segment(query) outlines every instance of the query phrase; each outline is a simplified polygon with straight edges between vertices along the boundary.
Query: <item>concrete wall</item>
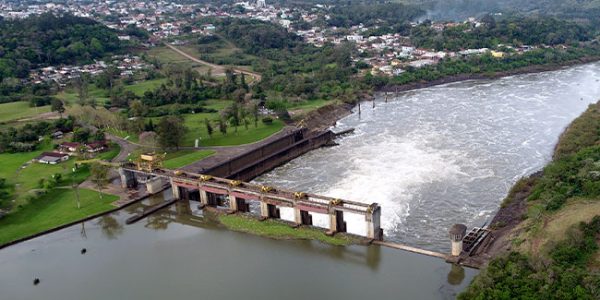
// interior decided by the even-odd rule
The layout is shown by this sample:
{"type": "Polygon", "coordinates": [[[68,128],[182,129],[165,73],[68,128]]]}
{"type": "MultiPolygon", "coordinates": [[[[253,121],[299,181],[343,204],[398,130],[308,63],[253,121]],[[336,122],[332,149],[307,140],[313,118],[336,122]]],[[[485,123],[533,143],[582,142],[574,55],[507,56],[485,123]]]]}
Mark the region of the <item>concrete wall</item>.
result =
{"type": "Polygon", "coordinates": [[[335,138],[335,134],[331,131],[327,131],[306,137],[306,129],[302,129],[282,137],[272,142],[233,158],[230,160],[207,170],[200,171],[200,173],[208,174],[219,177],[248,181],[307,152],[323,146],[329,143],[335,138]]]}

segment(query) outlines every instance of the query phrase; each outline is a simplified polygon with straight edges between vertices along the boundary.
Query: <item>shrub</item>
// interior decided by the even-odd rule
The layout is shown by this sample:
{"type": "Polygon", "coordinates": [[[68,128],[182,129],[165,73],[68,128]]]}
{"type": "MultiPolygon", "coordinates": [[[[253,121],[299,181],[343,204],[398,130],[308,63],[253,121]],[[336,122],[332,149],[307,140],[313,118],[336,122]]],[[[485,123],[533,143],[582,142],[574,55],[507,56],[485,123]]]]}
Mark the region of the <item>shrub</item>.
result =
{"type": "Polygon", "coordinates": [[[264,117],[263,119],[262,117],[262,121],[265,125],[269,125],[273,124],[273,118],[269,117],[264,117]]]}

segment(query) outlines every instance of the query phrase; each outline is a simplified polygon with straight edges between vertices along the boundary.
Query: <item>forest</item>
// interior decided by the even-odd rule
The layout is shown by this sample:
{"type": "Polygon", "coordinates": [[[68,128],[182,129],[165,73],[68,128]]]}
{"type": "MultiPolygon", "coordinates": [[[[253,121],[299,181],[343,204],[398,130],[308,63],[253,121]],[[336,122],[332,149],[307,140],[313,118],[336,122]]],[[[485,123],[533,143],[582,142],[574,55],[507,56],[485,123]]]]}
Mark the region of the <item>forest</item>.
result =
{"type": "Polygon", "coordinates": [[[20,20],[0,20],[0,81],[5,78],[12,77],[23,78],[27,77],[31,69],[43,66],[65,64],[78,64],[89,63],[94,59],[103,57],[122,48],[115,31],[91,19],[78,17],[68,14],[59,16],[49,13],[20,20]]]}
{"type": "Polygon", "coordinates": [[[596,26],[600,25],[600,0],[540,0],[532,1],[510,0],[499,0],[495,1],[481,0],[404,0],[403,2],[419,6],[427,12],[426,17],[431,19],[440,20],[463,20],[468,17],[475,16],[481,16],[490,13],[518,14],[527,15],[550,16],[567,19],[596,26]]]}
{"type": "Polygon", "coordinates": [[[499,44],[516,46],[525,45],[537,45],[544,44],[549,45],[568,44],[588,41],[593,38],[593,30],[588,26],[584,26],[571,22],[548,17],[514,17],[502,18],[497,21],[494,17],[487,15],[481,19],[485,25],[477,27],[467,24],[462,24],[454,27],[450,27],[438,32],[431,28],[427,22],[413,28],[410,33],[411,40],[415,46],[440,50],[458,51],[463,49],[476,48],[492,48],[499,44]]]}
{"type": "Polygon", "coordinates": [[[348,27],[362,24],[366,26],[370,26],[378,24],[383,25],[393,25],[400,24],[411,21],[424,14],[424,11],[415,6],[398,3],[384,3],[371,2],[367,3],[353,3],[345,5],[339,5],[332,8],[330,12],[330,18],[327,22],[329,26],[348,27]]]}

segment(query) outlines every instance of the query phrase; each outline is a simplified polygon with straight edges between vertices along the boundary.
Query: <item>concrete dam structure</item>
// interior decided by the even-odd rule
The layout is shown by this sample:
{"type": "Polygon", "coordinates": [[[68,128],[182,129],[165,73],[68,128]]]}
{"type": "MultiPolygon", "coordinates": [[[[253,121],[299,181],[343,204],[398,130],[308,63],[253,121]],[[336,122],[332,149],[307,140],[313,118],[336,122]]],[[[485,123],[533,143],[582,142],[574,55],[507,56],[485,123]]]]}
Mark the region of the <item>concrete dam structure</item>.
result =
{"type": "Polygon", "coordinates": [[[280,219],[279,208],[284,207],[292,208],[294,212],[294,224],[299,225],[312,225],[312,213],[328,215],[329,219],[329,229],[328,233],[333,234],[340,232],[346,232],[346,224],[343,214],[348,213],[364,216],[366,227],[366,238],[376,240],[383,240],[383,230],[381,226],[381,207],[376,203],[369,204],[306,193],[289,191],[262,185],[258,185],[245,182],[178,170],[158,169],[145,169],[133,164],[127,164],[119,168],[123,188],[136,187],[139,181],[145,182],[149,192],[157,191],[167,183],[171,185],[174,198],[178,199],[199,200],[202,206],[217,207],[225,209],[229,212],[250,212],[250,202],[258,202],[260,206],[260,217],[264,219],[271,218],[280,219]]]}

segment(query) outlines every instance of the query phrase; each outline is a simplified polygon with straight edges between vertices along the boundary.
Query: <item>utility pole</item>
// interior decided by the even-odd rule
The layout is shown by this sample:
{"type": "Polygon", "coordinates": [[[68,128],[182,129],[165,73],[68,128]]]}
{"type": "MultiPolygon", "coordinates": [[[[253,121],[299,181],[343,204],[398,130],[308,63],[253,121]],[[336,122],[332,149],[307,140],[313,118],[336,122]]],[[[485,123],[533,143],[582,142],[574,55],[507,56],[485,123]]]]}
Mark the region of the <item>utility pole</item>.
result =
{"type": "Polygon", "coordinates": [[[79,193],[78,192],[78,186],[75,182],[75,177],[76,167],[75,167],[71,170],[73,171],[72,176],[72,184],[75,191],[77,204],[77,208],[80,209],[81,209],[79,193]]]}

